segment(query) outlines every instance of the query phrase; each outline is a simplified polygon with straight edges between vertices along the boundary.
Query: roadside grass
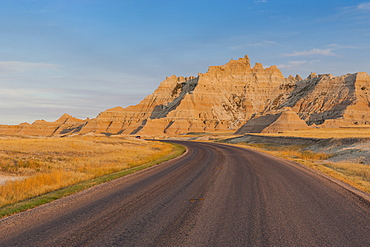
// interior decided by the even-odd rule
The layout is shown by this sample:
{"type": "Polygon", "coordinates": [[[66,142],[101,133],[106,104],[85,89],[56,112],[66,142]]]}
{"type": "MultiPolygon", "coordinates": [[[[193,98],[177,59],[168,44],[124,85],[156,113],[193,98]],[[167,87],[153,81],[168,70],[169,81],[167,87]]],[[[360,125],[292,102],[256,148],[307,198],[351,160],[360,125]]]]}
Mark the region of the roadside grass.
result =
{"type": "Polygon", "coordinates": [[[332,155],[304,150],[305,146],[303,145],[288,145],[280,146],[268,144],[258,144],[238,143],[238,145],[255,149],[280,157],[300,163],[335,178],[365,192],[370,193],[370,166],[365,164],[338,162],[329,162],[328,160],[332,155]]]}
{"type": "Polygon", "coordinates": [[[282,136],[287,137],[285,136],[295,137],[318,138],[370,138],[370,126],[351,126],[353,127],[331,128],[317,128],[319,129],[314,128],[301,130],[291,131],[286,131],[278,133],[258,133],[258,135],[275,136],[282,136]]]}
{"type": "Polygon", "coordinates": [[[185,148],[179,145],[149,141],[107,137],[83,137],[53,138],[31,139],[0,139],[0,170],[2,175],[14,175],[26,177],[23,180],[9,181],[0,186],[0,217],[22,211],[88,188],[160,163],[180,155],[184,152],[185,148]]]}

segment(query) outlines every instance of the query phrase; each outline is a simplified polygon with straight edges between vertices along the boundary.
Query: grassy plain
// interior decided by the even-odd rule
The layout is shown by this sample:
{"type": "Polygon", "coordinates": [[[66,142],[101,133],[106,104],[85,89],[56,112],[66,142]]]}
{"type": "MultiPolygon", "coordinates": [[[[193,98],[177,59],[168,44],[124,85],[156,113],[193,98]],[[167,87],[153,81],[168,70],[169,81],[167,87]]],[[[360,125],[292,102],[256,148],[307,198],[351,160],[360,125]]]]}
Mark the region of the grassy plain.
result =
{"type": "Polygon", "coordinates": [[[129,169],[129,168],[141,166],[170,155],[177,148],[172,145],[164,143],[141,140],[117,138],[79,136],[81,137],[55,138],[34,138],[30,139],[22,138],[12,138],[0,139],[0,175],[15,176],[21,177],[23,179],[12,181],[8,181],[4,184],[0,186],[0,207],[44,194],[53,191],[106,175],[129,169]]]}

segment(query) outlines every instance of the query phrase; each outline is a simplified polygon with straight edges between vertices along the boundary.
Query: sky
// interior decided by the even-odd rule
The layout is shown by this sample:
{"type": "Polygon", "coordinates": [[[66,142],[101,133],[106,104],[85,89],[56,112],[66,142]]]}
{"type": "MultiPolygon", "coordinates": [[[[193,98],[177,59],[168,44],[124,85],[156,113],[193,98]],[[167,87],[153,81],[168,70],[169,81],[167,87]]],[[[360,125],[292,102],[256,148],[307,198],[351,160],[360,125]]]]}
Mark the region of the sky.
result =
{"type": "Polygon", "coordinates": [[[145,96],[151,94],[167,76],[196,76],[207,71],[209,66],[222,65],[233,59],[248,55],[252,63],[260,62],[266,67],[276,64],[285,76],[300,74],[304,79],[311,73],[341,75],[349,73],[364,72],[370,73],[370,1],[354,0],[181,0],[0,0],[0,124],[18,124],[24,122],[31,123],[38,119],[54,121],[65,113],[82,119],[96,117],[101,111],[118,106],[125,107],[138,104],[145,96]]]}

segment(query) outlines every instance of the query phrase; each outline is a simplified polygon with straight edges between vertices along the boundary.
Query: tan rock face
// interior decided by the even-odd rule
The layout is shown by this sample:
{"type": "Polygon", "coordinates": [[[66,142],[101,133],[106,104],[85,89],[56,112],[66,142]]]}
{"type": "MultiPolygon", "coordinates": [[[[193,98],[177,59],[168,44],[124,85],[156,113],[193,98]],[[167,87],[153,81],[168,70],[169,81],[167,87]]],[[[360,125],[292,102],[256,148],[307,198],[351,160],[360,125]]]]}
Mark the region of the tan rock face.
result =
{"type": "Polygon", "coordinates": [[[343,118],[349,121],[353,124],[370,124],[370,76],[366,73],[360,72],[355,74],[354,91],[355,96],[353,101],[351,103],[345,110],[343,114],[343,118]]]}
{"type": "Polygon", "coordinates": [[[250,120],[239,129],[235,134],[252,133],[277,133],[283,131],[287,131],[303,129],[309,128],[305,121],[300,118],[290,107],[284,107],[280,113],[274,114],[268,114],[258,117],[254,118],[250,120]]]}
{"type": "Polygon", "coordinates": [[[300,118],[299,117],[291,108],[288,107],[283,109],[282,113],[278,114],[278,118],[272,123],[261,131],[261,133],[276,133],[282,131],[287,131],[305,129],[309,128],[305,121],[300,118]]]}
{"type": "Polygon", "coordinates": [[[297,83],[295,90],[291,94],[289,98],[282,106],[287,106],[292,107],[293,111],[297,112],[300,117],[310,125],[314,123],[317,124],[322,124],[327,119],[333,119],[341,117],[343,114],[345,109],[355,101],[355,75],[350,75],[335,77],[329,74],[327,75],[320,75],[318,76],[311,74],[308,78],[297,83]]]}
{"type": "Polygon", "coordinates": [[[33,124],[24,123],[17,125],[0,125],[0,134],[7,135],[19,135],[40,136],[44,136],[59,135],[72,132],[76,130],[76,126],[87,121],[88,120],[83,120],[75,118],[67,114],[65,114],[57,120],[53,122],[48,122],[44,120],[36,120],[33,124]]]}
{"type": "Polygon", "coordinates": [[[275,65],[265,70],[261,64],[257,64],[251,69],[249,58],[246,56],[237,60],[232,60],[223,66],[211,66],[207,73],[201,74],[196,77],[190,77],[186,78],[173,76],[166,78],[152,95],[148,96],[136,106],[131,106],[125,109],[118,107],[100,113],[98,117],[91,120],[81,128],[80,133],[87,133],[92,132],[96,133],[151,134],[179,134],[191,132],[237,129],[254,114],[258,114],[264,110],[276,107],[277,102],[271,102],[270,98],[279,96],[281,99],[288,96],[297,78],[284,78],[275,65]]]}
{"type": "Polygon", "coordinates": [[[253,133],[261,133],[265,129],[272,124],[278,119],[281,114],[282,113],[278,114],[269,114],[261,116],[251,119],[239,129],[236,132],[236,134],[253,133]]]}
{"type": "MultiPolygon", "coordinates": [[[[349,74],[336,77],[329,74],[323,75],[317,75],[313,73],[305,80],[298,81],[288,97],[281,101],[277,108],[265,111],[262,115],[273,114],[277,112],[281,112],[284,107],[291,107],[292,111],[296,113],[300,119],[305,121],[309,125],[315,125],[325,127],[338,127],[356,124],[370,124],[370,77],[367,73],[361,72],[356,74],[349,74]]],[[[268,131],[275,132],[287,130],[288,123],[277,128],[277,126],[265,129],[264,132],[268,131]]],[[[249,133],[248,128],[255,120],[251,119],[248,123],[237,132],[239,133],[249,133]]],[[[292,127],[292,130],[297,127],[292,127]]]]}
{"type": "MultiPolygon", "coordinates": [[[[285,79],[275,65],[265,70],[261,64],[257,64],[251,69],[249,58],[246,56],[237,60],[232,60],[225,65],[219,66],[211,66],[207,73],[199,74],[197,84],[192,91],[187,92],[176,108],[168,113],[166,118],[170,121],[171,125],[166,127],[166,133],[171,134],[178,134],[190,132],[208,131],[237,129],[247,120],[253,115],[261,112],[266,109],[274,108],[276,103],[268,99],[280,96],[282,98],[287,97],[292,89],[289,85],[296,82],[294,78],[285,79]]],[[[140,133],[149,133],[145,125],[140,133]]]]}
{"type": "Polygon", "coordinates": [[[370,76],[366,73],[361,72],[356,74],[351,74],[335,77],[331,75],[320,75],[313,78],[300,81],[287,102],[282,104],[282,106],[288,106],[292,107],[293,111],[297,112],[301,119],[305,120],[309,124],[315,124],[319,125],[330,119],[345,119],[350,123],[356,123],[365,124],[369,119],[370,115],[369,101],[370,103],[370,76]]]}
{"type": "Polygon", "coordinates": [[[259,132],[275,132],[283,129],[302,128],[308,125],[320,125],[327,121],[327,125],[364,124],[370,124],[370,76],[364,72],[335,77],[331,75],[317,75],[313,73],[307,78],[303,80],[299,75],[285,78],[275,65],[265,69],[262,64],[258,63],[251,67],[249,58],[246,56],[237,60],[230,60],[227,64],[219,66],[210,66],[207,72],[194,77],[179,77],[173,76],[166,78],[152,94],[144,98],[139,104],[125,108],[117,107],[101,112],[96,118],[83,120],[74,118],[66,114],[54,122],[38,121],[32,124],[23,124],[15,126],[0,126],[0,134],[39,135],[64,135],[76,133],[135,134],[161,135],[166,134],[180,134],[191,132],[234,130],[238,133],[259,132]]]}

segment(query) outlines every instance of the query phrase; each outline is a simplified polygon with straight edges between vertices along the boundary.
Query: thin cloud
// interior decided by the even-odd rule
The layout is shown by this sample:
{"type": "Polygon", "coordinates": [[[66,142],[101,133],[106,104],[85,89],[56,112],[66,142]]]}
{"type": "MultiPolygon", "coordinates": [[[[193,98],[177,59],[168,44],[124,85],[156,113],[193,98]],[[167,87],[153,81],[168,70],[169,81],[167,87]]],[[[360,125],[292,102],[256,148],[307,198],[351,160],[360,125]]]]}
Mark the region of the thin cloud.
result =
{"type": "Polygon", "coordinates": [[[243,49],[247,47],[258,47],[272,45],[282,46],[282,45],[276,42],[272,41],[265,40],[267,41],[263,41],[256,43],[249,43],[238,45],[237,45],[230,47],[230,48],[234,50],[239,49],[243,49]]]}
{"type": "Polygon", "coordinates": [[[33,63],[18,61],[0,61],[0,71],[5,72],[22,72],[36,70],[54,70],[58,68],[58,66],[54,64],[42,63],[33,63]]]}
{"type": "Polygon", "coordinates": [[[260,44],[263,45],[270,44],[275,45],[279,45],[280,46],[282,45],[278,43],[273,41],[264,41],[260,44]]]}
{"type": "Polygon", "coordinates": [[[363,25],[368,25],[368,21],[370,18],[369,12],[370,8],[370,2],[365,2],[355,5],[350,5],[343,7],[337,8],[335,13],[331,15],[325,16],[321,18],[320,18],[316,20],[323,23],[330,22],[334,22],[346,20],[347,23],[351,23],[351,21],[356,22],[352,24],[363,25]]]}
{"type": "Polygon", "coordinates": [[[326,46],[328,47],[338,49],[362,49],[359,47],[347,45],[343,45],[334,43],[326,46]]]}
{"type": "Polygon", "coordinates": [[[59,89],[43,88],[44,89],[36,88],[3,88],[0,92],[0,98],[5,99],[13,99],[19,101],[23,101],[32,104],[32,100],[39,99],[55,100],[60,97],[58,90],[59,89]]]}
{"type": "Polygon", "coordinates": [[[317,55],[332,56],[336,56],[336,54],[332,52],[334,50],[332,49],[322,49],[314,48],[314,49],[303,51],[296,51],[290,54],[285,54],[284,56],[296,57],[297,56],[308,56],[317,55]]]}
{"type": "Polygon", "coordinates": [[[282,64],[276,66],[280,69],[289,69],[298,67],[302,65],[307,64],[307,61],[303,60],[305,61],[290,61],[285,64],[282,64]]]}
{"type": "Polygon", "coordinates": [[[357,9],[364,10],[370,10],[370,2],[364,2],[366,3],[362,3],[358,5],[357,4],[357,9]]]}
{"type": "Polygon", "coordinates": [[[267,0],[256,0],[255,3],[267,3],[267,0]]]}

